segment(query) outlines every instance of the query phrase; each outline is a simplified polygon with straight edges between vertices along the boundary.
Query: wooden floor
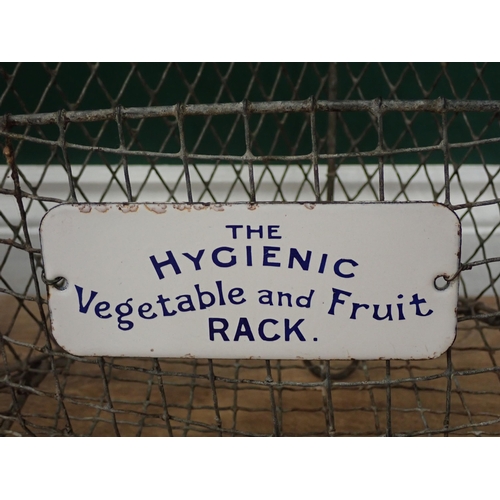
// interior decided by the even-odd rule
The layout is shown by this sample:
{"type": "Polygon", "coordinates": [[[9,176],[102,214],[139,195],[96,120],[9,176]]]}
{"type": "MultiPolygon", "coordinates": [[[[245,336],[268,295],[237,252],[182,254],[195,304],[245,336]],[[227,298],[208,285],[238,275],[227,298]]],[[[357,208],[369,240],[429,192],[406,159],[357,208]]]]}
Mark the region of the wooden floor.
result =
{"type": "MultiPolygon", "coordinates": [[[[264,361],[244,360],[238,362],[231,360],[213,362],[214,381],[210,381],[208,360],[160,360],[158,365],[151,359],[111,359],[54,357],[54,367],[41,350],[46,343],[45,335],[40,327],[38,306],[33,301],[21,306],[17,299],[5,295],[0,298],[0,331],[6,338],[0,363],[0,380],[4,377],[6,360],[9,368],[7,384],[0,382],[0,435],[62,435],[69,434],[99,436],[156,436],[279,435],[298,436],[356,435],[369,436],[385,435],[387,426],[387,392],[384,386],[369,386],[366,381],[385,381],[386,362],[360,362],[354,373],[340,382],[334,381],[330,408],[324,385],[299,361],[271,362],[270,375],[264,361]],[[269,376],[283,384],[272,391],[265,383],[269,376]],[[29,373],[19,369],[29,359],[33,361],[29,373]],[[17,415],[12,406],[14,395],[19,408],[17,415]],[[155,375],[159,366],[164,376],[155,375]]],[[[495,435],[500,433],[500,374],[497,350],[500,346],[500,329],[468,322],[459,323],[459,331],[452,351],[453,375],[449,426],[452,435],[495,435]]],[[[391,389],[391,432],[396,435],[443,435],[446,412],[446,354],[435,360],[409,362],[396,360],[391,362],[391,379],[404,379],[391,389]],[[424,376],[426,380],[410,380],[424,376]]],[[[345,367],[346,363],[332,363],[333,368],[345,367]]]]}

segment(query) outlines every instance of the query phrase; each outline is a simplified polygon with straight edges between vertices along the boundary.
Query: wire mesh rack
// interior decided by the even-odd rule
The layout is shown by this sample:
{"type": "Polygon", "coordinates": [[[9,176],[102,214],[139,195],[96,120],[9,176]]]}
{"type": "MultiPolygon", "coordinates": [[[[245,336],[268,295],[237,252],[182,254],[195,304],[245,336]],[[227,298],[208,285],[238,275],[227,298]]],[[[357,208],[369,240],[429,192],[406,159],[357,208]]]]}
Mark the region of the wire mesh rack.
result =
{"type": "Polygon", "coordinates": [[[122,77],[104,82],[102,66],[90,64],[73,101],[62,88],[63,65],[39,65],[46,78],[39,100],[30,110],[18,88],[23,65],[2,69],[4,85],[0,106],[15,110],[0,117],[5,163],[0,168],[0,357],[0,435],[271,436],[343,436],[496,435],[500,433],[500,368],[495,358],[500,347],[499,281],[500,277],[500,200],[497,191],[500,168],[497,162],[500,102],[492,98],[486,65],[473,65],[473,73],[461,96],[457,94],[451,68],[441,64],[427,86],[419,76],[423,69],[411,64],[403,65],[394,80],[385,65],[340,66],[333,64],[276,65],[266,84],[270,66],[246,65],[248,85],[229,82],[237,66],[198,65],[190,78],[182,65],[163,65],[155,85],[148,84],[140,66],[132,64],[122,77]],[[464,228],[456,341],[445,355],[433,360],[327,362],[77,357],[58,348],[51,335],[38,233],[40,219],[53,205],[70,202],[263,202],[311,201],[315,202],[410,201],[440,201],[456,212],[464,228]],[[363,78],[375,67],[388,88],[387,98],[366,99],[363,93],[363,78]],[[173,73],[185,85],[186,93],[175,105],[160,105],[157,101],[173,73]],[[196,87],[209,70],[219,78],[211,103],[201,104],[196,87]],[[132,80],[146,92],[146,105],[137,107],[121,105],[132,80]],[[108,101],[108,107],[93,109],[84,106],[94,84],[108,101]],[[409,76],[418,83],[418,99],[400,99],[398,93],[409,76]],[[56,111],[43,110],[51,91],[63,99],[56,111]],[[452,98],[434,97],[443,81],[452,89],[452,98]],[[347,92],[339,92],[341,76],[349,83],[347,92]],[[471,99],[479,85],[484,95],[471,99]],[[108,91],[109,81],[118,87],[108,91]],[[278,89],[286,84],[289,94],[278,89]]]}

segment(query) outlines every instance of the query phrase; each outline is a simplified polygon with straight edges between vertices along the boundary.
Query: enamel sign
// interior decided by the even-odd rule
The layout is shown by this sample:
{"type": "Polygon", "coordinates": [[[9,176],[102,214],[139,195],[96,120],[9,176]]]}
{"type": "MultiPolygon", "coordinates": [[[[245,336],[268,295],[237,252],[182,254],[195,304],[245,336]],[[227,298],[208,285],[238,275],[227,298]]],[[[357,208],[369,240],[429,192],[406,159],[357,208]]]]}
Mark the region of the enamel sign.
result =
{"type": "Polygon", "coordinates": [[[64,278],[64,287],[49,286],[49,305],[54,337],[62,348],[76,355],[225,358],[302,359],[420,359],[440,356],[453,342],[457,328],[455,311],[458,295],[458,279],[441,291],[434,284],[438,276],[452,277],[458,269],[460,249],[460,222],[454,213],[443,205],[432,203],[351,203],[347,204],[107,204],[62,204],[50,210],[42,221],[40,231],[46,280],[64,278]]]}

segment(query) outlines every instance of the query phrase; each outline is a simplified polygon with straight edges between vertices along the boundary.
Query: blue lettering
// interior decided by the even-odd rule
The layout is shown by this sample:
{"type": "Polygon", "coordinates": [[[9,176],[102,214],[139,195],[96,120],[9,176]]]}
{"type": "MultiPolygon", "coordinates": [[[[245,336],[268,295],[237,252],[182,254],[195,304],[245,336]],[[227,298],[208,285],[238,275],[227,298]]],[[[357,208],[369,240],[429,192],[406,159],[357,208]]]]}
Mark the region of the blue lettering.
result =
{"type": "Polygon", "coordinates": [[[223,267],[224,268],[234,266],[236,263],[236,257],[232,255],[229,261],[230,262],[223,262],[219,260],[219,255],[220,253],[225,251],[226,252],[232,253],[234,250],[234,248],[228,247],[220,247],[215,249],[212,253],[212,259],[215,265],[219,267],[223,267]]]}
{"type": "Polygon", "coordinates": [[[229,301],[233,304],[238,305],[243,303],[247,301],[246,300],[243,296],[238,302],[237,298],[242,296],[244,294],[244,290],[241,288],[234,288],[229,291],[228,296],[229,301]]]}
{"type": "Polygon", "coordinates": [[[433,309],[429,309],[427,313],[422,313],[422,312],[420,308],[420,304],[425,304],[427,300],[423,299],[419,299],[418,294],[414,294],[412,297],[413,300],[410,303],[410,305],[415,305],[416,309],[416,315],[421,316],[427,316],[433,313],[433,309]]]}
{"type": "Polygon", "coordinates": [[[309,249],[306,253],[305,259],[301,256],[296,248],[291,248],[289,257],[288,268],[293,268],[293,260],[297,261],[301,268],[306,271],[309,269],[312,252],[309,249]]]}
{"type": "Polygon", "coordinates": [[[278,225],[272,225],[268,226],[268,239],[281,239],[282,237],[278,235],[274,236],[277,233],[280,226],[278,225]]]}
{"type": "Polygon", "coordinates": [[[304,337],[299,328],[300,324],[305,320],[301,319],[297,321],[294,325],[290,327],[290,320],[286,319],[285,320],[285,341],[289,341],[292,334],[293,333],[295,333],[300,341],[306,341],[305,337],[304,337]]]}
{"type": "Polygon", "coordinates": [[[194,284],[198,297],[199,304],[200,310],[203,310],[212,306],[215,302],[215,297],[211,292],[205,291],[200,291],[200,285],[198,284],[194,284]],[[204,296],[208,296],[208,302],[204,302],[203,298],[204,296]]]}
{"type": "Polygon", "coordinates": [[[149,257],[158,276],[160,280],[165,278],[163,273],[162,268],[168,265],[171,265],[176,275],[182,273],[173,254],[171,251],[165,251],[168,258],[167,260],[160,262],[159,263],[153,254],[149,257]]]}
{"type": "Polygon", "coordinates": [[[163,316],[172,316],[178,313],[174,309],[171,313],[167,308],[165,303],[170,301],[170,298],[166,298],[162,295],[158,295],[158,300],[156,303],[160,304],[162,307],[163,316]]]}
{"type": "Polygon", "coordinates": [[[220,334],[224,342],[225,341],[230,341],[226,334],[227,329],[229,325],[228,321],[223,318],[209,318],[209,337],[210,341],[214,341],[216,333],[220,334]],[[221,326],[216,327],[215,322],[221,323],[221,326]]]}
{"type": "Polygon", "coordinates": [[[271,337],[266,336],[264,330],[265,324],[270,323],[274,325],[278,324],[278,321],[274,319],[265,319],[260,322],[259,327],[259,335],[262,340],[267,341],[275,341],[279,339],[281,337],[277,334],[275,334],[271,337]]]}
{"type": "Polygon", "coordinates": [[[276,251],[280,251],[280,247],[263,246],[263,266],[281,267],[279,262],[270,262],[269,258],[270,259],[272,259],[276,257],[276,251]]]}
{"type": "Polygon", "coordinates": [[[369,305],[368,304],[354,303],[353,302],[351,317],[350,315],[350,319],[357,319],[356,316],[358,309],[362,308],[367,309],[369,309],[369,305]]]}
{"type": "Polygon", "coordinates": [[[290,293],[278,291],[277,293],[278,295],[278,306],[280,306],[280,308],[283,304],[282,298],[286,298],[286,299],[288,303],[288,307],[292,307],[292,297],[290,293]]]}
{"type": "Polygon", "coordinates": [[[272,291],[270,290],[262,289],[264,290],[259,290],[258,293],[262,295],[260,295],[258,300],[260,304],[273,306],[272,295],[272,291]]]}
{"type": "Polygon", "coordinates": [[[263,237],[263,226],[261,225],[256,229],[252,229],[250,225],[249,227],[247,224],[247,239],[251,239],[251,237],[252,233],[256,233],[259,234],[259,238],[262,239],[263,237]]]}
{"type": "Polygon", "coordinates": [[[195,267],[195,270],[200,270],[201,268],[200,261],[205,251],[204,249],[201,249],[195,257],[186,252],[186,253],[181,254],[183,255],[193,262],[195,267]]]}
{"type": "Polygon", "coordinates": [[[251,328],[247,318],[243,317],[241,317],[238,323],[234,339],[234,341],[239,341],[240,336],[244,336],[246,337],[251,341],[255,341],[255,339],[251,330],[251,328]]]}
{"type": "Polygon", "coordinates": [[[296,302],[297,307],[309,308],[311,307],[311,303],[312,297],[315,291],[312,288],[308,296],[301,296],[297,297],[296,302]]]}
{"type": "Polygon", "coordinates": [[[90,305],[96,296],[99,293],[91,290],[91,294],[89,300],[86,305],[83,305],[82,299],[83,297],[83,288],[77,285],[75,285],[75,286],[77,292],[79,303],[79,312],[86,314],[88,311],[90,305]]]}
{"type": "Polygon", "coordinates": [[[133,328],[134,324],[132,321],[126,320],[124,322],[123,318],[131,315],[133,311],[132,307],[129,303],[134,299],[130,298],[125,302],[118,304],[115,309],[115,311],[118,315],[118,328],[124,331],[127,331],[133,328]],[[124,308],[126,310],[121,310],[124,308]]]}
{"type": "Polygon", "coordinates": [[[150,312],[152,308],[152,304],[146,302],[146,303],[141,304],[138,309],[138,313],[140,317],[147,320],[156,318],[157,314],[153,312],[151,316],[146,316],[146,313],[150,312]]]}
{"type": "Polygon", "coordinates": [[[193,303],[190,294],[185,294],[187,295],[181,295],[176,297],[175,299],[179,301],[177,304],[178,311],[182,312],[194,311],[196,310],[193,303]],[[185,298],[185,300],[181,301],[178,300],[182,298],[185,298]]]}
{"type": "Polygon", "coordinates": [[[351,278],[355,277],[355,274],[353,273],[346,274],[341,271],[340,270],[340,266],[344,263],[348,263],[352,265],[350,266],[357,267],[359,264],[353,260],[349,259],[339,259],[334,265],[334,273],[338,276],[344,278],[351,278]]]}
{"type": "Polygon", "coordinates": [[[343,304],[346,302],[340,298],[341,295],[351,296],[352,294],[353,293],[334,288],[332,288],[333,294],[332,301],[328,314],[333,315],[335,314],[335,308],[336,304],[343,304]]]}
{"type": "Polygon", "coordinates": [[[250,246],[246,246],[246,250],[247,266],[251,267],[252,265],[252,247],[250,246]]]}
{"type": "Polygon", "coordinates": [[[106,301],[102,301],[102,302],[97,303],[95,307],[95,313],[99,318],[106,319],[110,318],[113,316],[111,314],[107,314],[105,315],[101,313],[110,309],[110,303],[106,301]]]}
{"type": "Polygon", "coordinates": [[[392,314],[392,309],[391,304],[387,304],[386,306],[387,310],[387,314],[386,315],[382,317],[379,315],[379,311],[380,305],[378,304],[374,304],[374,309],[373,318],[380,321],[381,320],[388,319],[389,321],[393,321],[392,314]]]}
{"type": "Polygon", "coordinates": [[[237,229],[243,228],[243,226],[241,225],[227,225],[224,227],[231,229],[232,231],[232,237],[233,239],[237,239],[237,229]]]}
{"type": "Polygon", "coordinates": [[[318,268],[318,273],[319,273],[323,274],[325,269],[326,264],[328,256],[328,254],[323,254],[322,257],[319,269],[318,268]]]}

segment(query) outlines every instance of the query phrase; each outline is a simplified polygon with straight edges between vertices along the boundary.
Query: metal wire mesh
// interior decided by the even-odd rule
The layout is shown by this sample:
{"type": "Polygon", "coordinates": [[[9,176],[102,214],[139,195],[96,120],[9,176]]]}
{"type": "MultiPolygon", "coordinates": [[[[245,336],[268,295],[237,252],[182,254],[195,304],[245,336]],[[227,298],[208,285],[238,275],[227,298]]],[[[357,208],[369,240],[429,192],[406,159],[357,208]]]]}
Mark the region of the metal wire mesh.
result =
{"type": "Polygon", "coordinates": [[[387,65],[276,65],[271,78],[268,67],[248,64],[246,84],[229,83],[238,66],[199,65],[190,78],[182,65],[163,65],[155,86],[147,82],[140,65],[131,64],[124,77],[104,82],[99,64],[89,65],[87,79],[62,89],[63,65],[40,65],[48,80],[38,101],[29,108],[19,90],[22,65],[2,69],[4,84],[0,104],[12,103],[0,119],[6,164],[0,167],[0,219],[4,235],[0,241],[0,435],[232,435],[496,435],[500,433],[500,368],[495,358],[500,347],[499,280],[500,199],[497,190],[500,167],[494,160],[500,140],[498,121],[500,103],[486,79],[488,65],[471,65],[473,75],[459,95],[449,66],[441,65],[426,87],[419,66],[407,63],[395,79],[391,79],[387,65]],[[465,233],[460,270],[461,297],[457,309],[459,329],[455,343],[440,359],[421,361],[326,362],[305,364],[295,361],[79,358],[61,351],[51,337],[37,230],[42,215],[56,204],[67,202],[149,202],[372,201],[441,201],[455,211],[470,231],[465,233]],[[159,105],[158,99],[173,72],[187,89],[179,104],[159,105]],[[388,89],[387,98],[365,99],[363,83],[374,67],[388,89]],[[218,78],[212,102],[202,105],[196,89],[208,69],[218,78]],[[141,107],[124,106],[125,94],[134,81],[148,97],[141,107]],[[93,85],[101,91],[110,106],[94,110],[85,107],[93,85]],[[412,99],[400,100],[404,80],[412,75],[417,87],[412,99]],[[63,102],[56,111],[42,108],[51,91],[63,102]],[[452,98],[434,97],[444,81],[452,98]],[[338,91],[342,74],[348,90],[338,91]],[[472,101],[478,88],[484,94],[472,101]],[[75,99],[65,96],[69,88],[75,99]],[[113,81],[114,93],[106,88],[113,81]]]}

